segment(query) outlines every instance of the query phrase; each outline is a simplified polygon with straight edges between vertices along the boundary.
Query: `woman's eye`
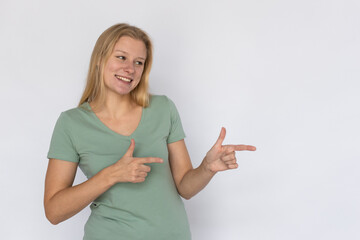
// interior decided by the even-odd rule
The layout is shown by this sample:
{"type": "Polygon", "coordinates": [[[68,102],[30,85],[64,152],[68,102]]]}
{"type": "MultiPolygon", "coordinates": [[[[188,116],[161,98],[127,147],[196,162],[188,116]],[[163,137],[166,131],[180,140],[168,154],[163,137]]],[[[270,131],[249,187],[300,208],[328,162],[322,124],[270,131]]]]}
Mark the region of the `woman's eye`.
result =
{"type": "Polygon", "coordinates": [[[123,56],[118,56],[116,57],[122,60],[124,60],[127,59],[123,56]]]}
{"type": "Polygon", "coordinates": [[[143,62],[139,61],[136,61],[136,64],[139,65],[143,65],[143,62]]]}

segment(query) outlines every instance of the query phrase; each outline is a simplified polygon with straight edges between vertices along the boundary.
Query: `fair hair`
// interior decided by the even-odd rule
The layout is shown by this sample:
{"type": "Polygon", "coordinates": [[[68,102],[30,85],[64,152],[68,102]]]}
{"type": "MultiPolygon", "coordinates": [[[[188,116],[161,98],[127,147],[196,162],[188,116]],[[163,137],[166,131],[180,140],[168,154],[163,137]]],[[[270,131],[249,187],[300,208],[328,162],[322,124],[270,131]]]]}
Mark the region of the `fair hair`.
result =
{"type": "Polygon", "coordinates": [[[149,76],[152,64],[152,43],[148,35],[141,29],[131,25],[122,23],[123,24],[117,24],[112,26],[103,32],[98,39],[94,47],[91,58],[88,72],[86,85],[83,94],[79,103],[79,106],[86,102],[94,102],[93,110],[104,105],[106,97],[106,91],[104,81],[104,71],[105,65],[114,49],[115,45],[121,37],[126,36],[142,41],[145,45],[146,49],[146,58],[142,75],[139,84],[130,93],[132,100],[137,104],[143,107],[147,107],[149,104],[149,98],[150,98],[148,90],[149,86],[149,76]]]}

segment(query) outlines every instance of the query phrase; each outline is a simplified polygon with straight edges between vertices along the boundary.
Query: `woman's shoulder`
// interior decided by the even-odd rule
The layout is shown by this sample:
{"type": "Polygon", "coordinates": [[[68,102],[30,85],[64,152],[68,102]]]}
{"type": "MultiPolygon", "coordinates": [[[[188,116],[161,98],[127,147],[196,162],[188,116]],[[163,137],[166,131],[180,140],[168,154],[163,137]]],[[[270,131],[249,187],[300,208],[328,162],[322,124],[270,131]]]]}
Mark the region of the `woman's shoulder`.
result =
{"type": "Polygon", "coordinates": [[[164,95],[157,95],[151,94],[150,97],[150,105],[154,103],[163,102],[165,101],[167,97],[164,95]]]}
{"type": "Polygon", "coordinates": [[[170,98],[165,95],[151,95],[150,102],[149,106],[150,110],[156,114],[160,114],[161,115],[165,113],[167,115],[172,114],[177,112],[177,108],[175,104],[170,98]]]}
{"type": "Polygon", "coordinates": [[[70,123],[78,120],[90,115],[91,113],[91,109],[88,103],[86,102],[80,105],[80,106],[69,109],[62,112],[61,113],[59,117],[59,121],[60,120],[63,122],[70,123]]]}
{"type": "Polygon", "coordinates": [[[149,105],[150,107],[155,106],[168,106],[170,102],[171,104],[172,102],[172,100],[168,97],[165,95],[151,95],[150,98],[150,103],[149,105]]]}

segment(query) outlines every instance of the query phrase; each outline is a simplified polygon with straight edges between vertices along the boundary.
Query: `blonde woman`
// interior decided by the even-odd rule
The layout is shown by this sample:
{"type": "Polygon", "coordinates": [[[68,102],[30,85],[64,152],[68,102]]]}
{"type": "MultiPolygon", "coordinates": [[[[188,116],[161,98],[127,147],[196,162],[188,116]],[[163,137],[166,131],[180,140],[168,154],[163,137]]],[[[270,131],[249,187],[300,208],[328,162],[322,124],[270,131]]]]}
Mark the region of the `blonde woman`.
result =
{"type": "Polygon", "coordinates": [[[248,150],[254,151],[255,147],[247,145],[222,145],[225,135],[225,128],[221,129],[219,138],[206,155],[199,168],[193,169],[184,140],[185,136],[177,110],[173,102],[165,96],[151,95],[148,92],[149,75],[152,63],[152,44],[147,34],[139,28],[125,24],[118,24],[109,28],[99,37],[92,53],[86,86],[78,107],[63,112],[57,121],[53,134],[48,155],[49,161],[45,183],[44,205],[46,216],[52,224],[57,224],[73,216],[90,204],[91,214],[85,226],[84,240],[99,239],[148,239],[163,239],[182,240],[191,239],[187,217],[181,197],[189,199],[203,189],[217,172],[237,168],[235,151],[248,150]],[[72,186],[78,165],[89,180],[78,185],[72,186]]]}

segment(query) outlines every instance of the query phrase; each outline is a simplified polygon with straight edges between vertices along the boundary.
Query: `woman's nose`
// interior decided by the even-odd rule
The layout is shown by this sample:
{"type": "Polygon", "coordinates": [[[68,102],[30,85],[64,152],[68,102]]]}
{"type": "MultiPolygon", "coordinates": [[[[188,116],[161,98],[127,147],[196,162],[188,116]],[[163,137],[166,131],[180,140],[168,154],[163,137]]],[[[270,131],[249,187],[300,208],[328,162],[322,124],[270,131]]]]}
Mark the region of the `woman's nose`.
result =
{"type": "Polygon", "coordinates": [[[132,63],[133,62],[127,61],[125,64],[124,70],[129,73],[133,73],[135,70],[134,64],[132,63]]]}

